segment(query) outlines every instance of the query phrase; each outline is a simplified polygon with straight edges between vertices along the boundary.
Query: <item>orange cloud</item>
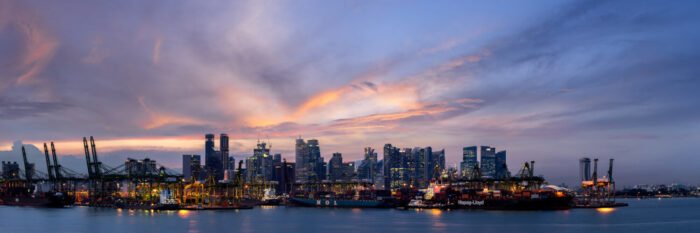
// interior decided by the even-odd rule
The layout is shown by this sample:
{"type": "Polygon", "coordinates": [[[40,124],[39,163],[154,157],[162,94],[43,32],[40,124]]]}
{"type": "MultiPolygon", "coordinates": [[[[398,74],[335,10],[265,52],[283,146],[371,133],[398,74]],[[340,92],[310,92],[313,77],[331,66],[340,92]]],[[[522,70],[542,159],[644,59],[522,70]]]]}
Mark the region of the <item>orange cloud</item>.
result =
{"type": "Polygon", "coordinates": [[[384,114],[378,114],[367,116],[360,117],[349,119],[345,119],[336,121],[336,123],[341,124],[348,124],[353,125],[358,124],[377,123],[385,121],[394,121],[408,118],[418,116],[427,116],[446,112],[456,110],[456,108],[448,107],[433,107],[421,109],[416,109],[403,112],[384,114]]]}
{"type": "Polygon", "coordinates": [[[352,89],[352,87],[348,86],[342,88],[328,91],[315,95],[304,102],[296,111],[294,115],[297,117],[301,116],[305,114],[309,111],[315,108],[326,106],[326,105],[339,99],[342,94],[346,93],[352,89]]]}
{"type": "Polygon", "coordinates": [[[156,112],[150,109],[145,103],[143,97],[138,97],[139,104],[143,107],[145,111],[149,113],[150,117],[149,121],[142,126],[146,129],[152,129],[171,124],[202,124],[202,121],[186,117],[172,115],[161,113],[156,112]]]}
{"type": "Polygon", "coordinates": [[[7,11],[11,14],[1,16],[5,22],[13,23],[18,29],[23,36],[25,46],[24,53],[20,62],[20,68],[26,71],[16,79],[18,84],[24,83],[42,71],[52,58],[58,45],[58,41],[52,37],[39,21],[39,19],[31,12],[8,3],[2,8],[14,8],[7,11]]]}

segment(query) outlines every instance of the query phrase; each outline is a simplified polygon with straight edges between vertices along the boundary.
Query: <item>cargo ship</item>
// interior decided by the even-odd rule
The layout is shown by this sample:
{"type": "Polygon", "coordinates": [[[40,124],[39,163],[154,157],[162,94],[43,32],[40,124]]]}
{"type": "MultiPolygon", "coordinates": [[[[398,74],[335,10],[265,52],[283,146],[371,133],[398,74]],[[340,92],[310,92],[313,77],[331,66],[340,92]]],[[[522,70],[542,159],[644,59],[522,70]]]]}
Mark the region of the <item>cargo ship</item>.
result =
{"type": "Polygon", "coordinates": [[[43,192],[35,185],[28,186],[24,183],[6,183],[0,190],[0,205],[17,206],[51,207],[58,208],[69,206],[74,203],[74,198],[61,192],[53,191],[43,192]]]}
{"type": "Polygon", "coordinates": [[[393,208],[398,206],[396,201],[391,196],[391,192],[379,190],[375,191],[363,190],[364,191],[359,191],[354,194],[351,192],[343,194],[338,194],[330,192],[319,192],[311,194],[298,194],[292,195],[289,199],[289,205],[294,206],[321,207],[348,208],[393,208]]]}
{"type": "Polygon", "coordinates": [[[431,184],[430,187],[417,193],[406,206],[406,208],[439,209],[472,209],[495,210],[560,210],[572,208],[572,201],[575,196],[563,189],[555,189],[549,188],[545,189],[512,191],[502,190],[476,189],[468,189],[456,190],[453,188],[442,185],[431,184]]]}

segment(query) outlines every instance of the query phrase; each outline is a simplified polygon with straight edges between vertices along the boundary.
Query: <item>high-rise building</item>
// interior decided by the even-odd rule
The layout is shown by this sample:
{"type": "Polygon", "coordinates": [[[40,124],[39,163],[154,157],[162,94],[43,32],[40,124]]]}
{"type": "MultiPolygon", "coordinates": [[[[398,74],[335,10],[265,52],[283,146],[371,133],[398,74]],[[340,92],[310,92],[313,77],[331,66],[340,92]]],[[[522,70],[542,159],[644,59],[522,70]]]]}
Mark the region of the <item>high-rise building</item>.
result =
{"type": "Polygon", "coordinates": [[[329,161],[328,172],[329,176],[329,180],[334,181],[340,180],[343,179],[344,168],[343,167],[342,155],[343,154],[335,152],[337,153],[333,153],[332,157],[329,161]]]}
{"type": "Polygon", "coordinates": [[[287,163],[286,158],[280,162],[275,162],[274,169],[274,180],[277,181],[278,185],[276,189],[278,195],[287,193],[286,194],[290,193],[292,188],[295,181],[295,163],[287,163]]]}
{"type": "Polygon", "coordinates": [[[582,181],[586,181],[591,180],[591,174],[590,170],[591,159],[586,157],[584,157],[579,160],[579,167],[580,169],[579,176],[581,180],[582,181]]]}
{"type": "Polygon", "coordinates": [[[398,148],[394,147],[390,144],[385,144],[384,149],[383,157],[384,163],[384,169],[385,189],[395,189],[399,188],[403,185],[401,181],[397,181],[400,175],[402,167],[406,167],[402,163],[400,152],[398,148]]]}
{"type": "Polygon", "coordinates": [[[156,161],[146,158],[143,160],[138,160],[127,158],[125,165],[125,170],[127,174],[131,176],[139,176],[156,175],[158,174],[157,165],[156,161]]]}
{"type": "Polygon", "coordinates": [[[506,178],[510,176],[509,172],[507,168],[506,159],[506,152],[504,149],[503,151],[497,152],[495,155],[495,164],[496,168],[495,178],[502,179],[506,178]]]}
{"type": "Polygon", "coordinates": [[[358,169],[358,173],[359,179],[374,180],[376,177],[379,170],[377,158],[377,153],[375,153],[373,148],[367,147],[363,150],[365,151],[364,155],[364,159],[360,165],[358,169]]]}
{"type": "Polygon", "coordinates": [[[295,174],[295,178],[300,182],[308,182],[309,176],[309,172],[308,168],[309,158],[308,148],[305,141],[302,138],[296,139],[295,152],[295,159],[296,163],[295,174]]]}
{"type": "Polygon", "coordinates": [[[434,179],[439,178],[442,172],[446,170],[445,163],[445,150],[443,149],[439,151],[432,152],[432,151],[431,147],[426,147],[426,153],[428,153],[427,149],[430,149],[432,162],[431,166],[433,170],[431,170],[431,177],[434,179]]]}
{"type": "Polygon", "coordinates": [[[225,171],[229,169],[229,161],[228,163],[229,155],[229,138],[227,134],[220,134],[220,148],[219,146],[221,160],[222,166],[221,171],[225,171]]]}
{"type": "Polygon", "coordinates": [[[183,165],[182,166],[184,178],[186,181],[190,181],[199,179],[199,176],[201,164],[201,156],[199,155],[183,155],[182,157],[182,161],[183,165]]]}
{"type": "Polygon", "coordinates": [[[207,176],[213,176],[217,180],[223,179],[223,172],[222,167],[223,168],[221,157],[219,151],[216,151],[215,148],[214,134],[206,134],[205,137],[206,141],[205,142],[205,164],[207,176]]]}
{"type": "Polygon", "coordinates": [[[254,155],[246,160],[247,175],[247,179],[250,181],[263,179],[266,180],[273,180],[274,172],[273,158],[270,154],[270,149],[265,142],[259,142],[254,150],[254,155]]]}
{"type": "Polygon", "coordinates": [[[343,164],[343,168],[342,179],[346,181],[350,181],[357,178],[356,175],[357,175],[356,170],[356,166],[355,162],[349,162],[343,164]]]}
{"type": "Polygon", "coordinates": [[[2,161],[2,179],[9,180],[19,179],[19,174],[20,170],[19,165],[17,162],[10,162],[2,161]]]}
{"type": "Polygon", "coordinates": [[[476,146],[473,146],[469,147],[464,147],[463,150],[463,160],[460,164],[462,178],[463,177],[466,179],[475,179],[479,178],[476,173],[476,166],[478,166],[477,155],[477,148],[476,146]]]}
{"type": "Polygon", "coordinates": [[[277,163],[281,163],[282,161],[282,159],[281,154],[277,153],[278,154],[274,154],[273,158],[273,162],[277,163]]]}
{"type": "Polygon", "coordinates": [[[319,140],[311,139],[306,142],[302,138],[296,139],[295,155],[296,159],[296,179],[300,182],[317,182],[326,178],[326,167],[323,159],[320,155],[320,149],[318,141],[319,140]]]}
{"type": "Polygon", "coordinates": [[[497,150],[493,147],[487,146],[481,146],[481,159],[480,164],[481,162],[481,167],[480,171],[482,177],[491,178],[495,178],[496,174],[496,165],[495,150],[497,150]]]}

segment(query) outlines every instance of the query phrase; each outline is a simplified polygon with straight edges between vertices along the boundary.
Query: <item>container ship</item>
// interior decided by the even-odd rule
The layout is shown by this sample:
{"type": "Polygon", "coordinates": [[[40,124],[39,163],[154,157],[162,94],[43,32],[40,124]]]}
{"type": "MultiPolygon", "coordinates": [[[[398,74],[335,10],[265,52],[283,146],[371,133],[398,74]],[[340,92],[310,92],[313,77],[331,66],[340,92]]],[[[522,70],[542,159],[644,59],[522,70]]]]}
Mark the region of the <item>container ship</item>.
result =
{"type": "Polygon", "coordinates": [[[448,186],[432,184],[429,188],[419,191],[410,201],[405,207],[410,208],[439,209],[473,209],[496,210],[560,210],[572,208],[572,201],[575,196],[563,189],[549,186],[545,188],[533,190],[521,190],[517,191],[480,189],[456,189],[448,186]]]}
{"type": "Polygon", "coordinates": [[[289,205],[296,206],[321,207],[352,208],[390,208],[397,207],[398,203],[392,198],[390,192],[381,190],[363,190],[359,191],[350,191],[345,193],[339,194],[331,192],[301,193],[293,194],[289,199],[289,205]]]}
{"type": "Polygon", "coordinates": [[[51,207],[58,208],[69,206],[74,203],[74,198],[61,192],[53,191],[43,192],[35,185],[28,185],[22,182],[18,183],[14,182],[4,184],[2,188],[0,188],[0,205],[17,206],[51,207]]]}

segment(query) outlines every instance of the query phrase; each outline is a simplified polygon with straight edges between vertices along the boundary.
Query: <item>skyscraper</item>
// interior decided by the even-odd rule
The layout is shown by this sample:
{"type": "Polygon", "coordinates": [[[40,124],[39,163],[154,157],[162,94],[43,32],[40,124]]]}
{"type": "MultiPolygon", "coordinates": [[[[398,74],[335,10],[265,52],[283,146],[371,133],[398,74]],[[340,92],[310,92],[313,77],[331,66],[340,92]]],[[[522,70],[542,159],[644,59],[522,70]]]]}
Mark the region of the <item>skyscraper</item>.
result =
{"type": "Polygon", "coordinates": [[[206,171],[208,176],[213,176],[217,180],[221,180],[223,177],[223,167],[221,159],[219,152],[215,150],[215,143],[214,134],[206,134],[205,137],[206,141],[205,142],[205,163],[206,171]]]}
{"type": "Polygon", "coordinates": [[[462,176],[467,179],[477,179],[476,171],[475,166],[478,166],[477,155],[477,148],[476,146],[472,146],[470,147],[464,147],[463,150],[463,161],[460,163],[461,173],[462,176]]]}
{"type": "Polygon", "coordinates": [[[432,148],[430,147],[426,147],[426,154],[428,149],[430,149],[431,153],[431,169],[432,167],[431,174],[431,178],[439,178],[439,177],[444,170],[446,170],[445,163],[445,150],[443,149],[439,151],[432,152],[432,148]]]}
{"type": "Polygon", "coordinates": [[[246,160],[247,176],[249,181],[257,180],[262,179],[268,180],[272,180],[274,173],[273,158],[270,154],[270,149],[265,142],[258,142],[254,150],[254,154],[246,160]]]}
{"type": "Polygon", "coordinates": [[[579,164],[580,170],[579,174],[581,181],[586,181],[591,180],[590,166],[591,160],[590,158],[584,157],[579,160],[579,164]]]}
{"type": "Polygon", "coordinates": [[[182,166],[184,178],[187,181],[197,180],[200,172],[201,162],[201,156],[199,155],[182,155],[183,159],[182,160],[183,164],[182,166]]]}
{"type": "Polygon", "coordinates": [[[229,138],[227,134],[221,134],[220,137],[220,147],[219,147],[222,166],[221,171],[225,171],[229,169],[229,161],[228,163],[229,155],[229,138]]]}
{"type": "Polygon", "coordinates": [[[498,152],[495,155],[495,165],[496,173],[495,177],[499,179],[503,179],[509,176],[509,173],[507,168],[506,159],[506,150],[498,152]]]}
{"type": "Polygon", "coordinates": [[[495,150],[497,150],[493,147],[487,146],[481,146],[481,168],[480,170],[482,177],[493,178],[495,178],[496,174],[496,165],[495,150]]]}
{"type": "Polygon", "coordinates": [[[295,152],[295,159],[296,163],[295,172],[295,179],[300,182],[308,182],[309,173],[308,166],[308,162],[309,158],[308,154],[308,148],[305,141],[300,138],[296,139],[295,152]]]}
{"type": "Polygon", "coordinates": [[[323,159],[320,155],[320,149],[318,140],[314,139],[311,139],[306,142],[300,138],[296,140],[295,154],[296,160],[296,179],[300,182],[317,182],[326,178],[326,168],[323,159]]]}
{"type": "Polygon", "coordinates": [[[377,160],[377,153],[374,152],[374,149],[370,147],[367,147],[363,150],[365,151],[364,155],[364,159],[360,165],[358,169],[358,173],[359,179],[375,180],[378,171],[377,160]]]}
{"type": "Polygon", "coordinates": [[[344,168],[343,167],[342,155],[343,154],[335,152],[337,153],[333,153],[332,157],[329,161],[328,171],[329,175],[329,180],[334,181],[343,179],[344,168]]]}

